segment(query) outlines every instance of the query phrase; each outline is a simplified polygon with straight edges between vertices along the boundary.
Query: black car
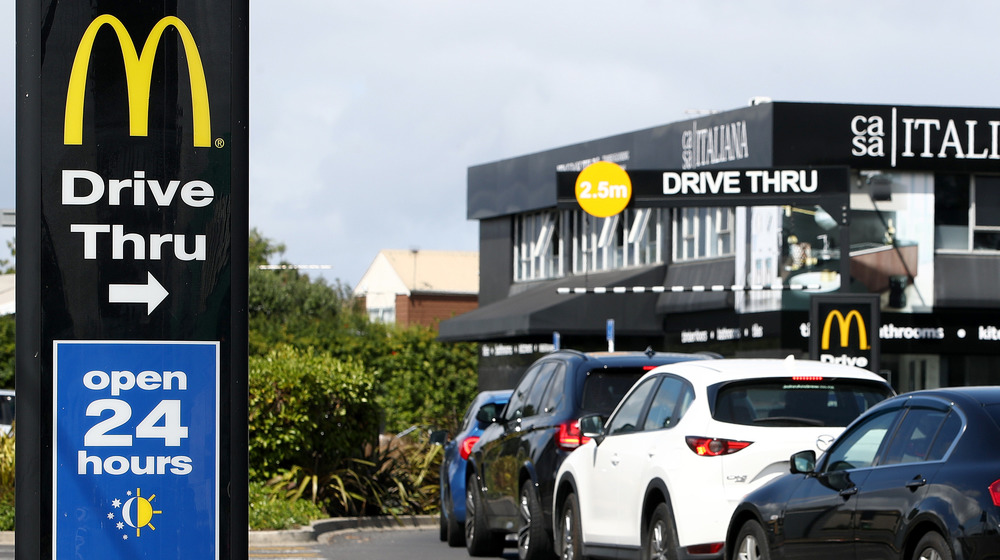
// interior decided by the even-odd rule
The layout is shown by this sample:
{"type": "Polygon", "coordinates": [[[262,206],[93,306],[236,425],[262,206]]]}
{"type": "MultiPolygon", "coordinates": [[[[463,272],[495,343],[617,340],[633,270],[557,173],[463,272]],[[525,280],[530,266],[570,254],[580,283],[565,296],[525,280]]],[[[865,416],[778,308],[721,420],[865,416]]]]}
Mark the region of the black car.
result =
{"type": "Polygon", "coordinates": [[[587,440],[580,433],[579,417],[592,413],[608,416],[634,383],[646,372],[660,365],[688,360],[707,359],[712,356],[696,354],[640,352],[587,353],[563,349],[543,357],[530,366],[517,384],[510,401],[500,412],[492,404],[481,408],[479,418],[493,422],[484,431],[469,457],[467,469],[465,531],[467,549],[472,556],[499,556],[503,551],[507,534],[516,533],[519,557],[524,560],[552,556],[552,500],[555,475],[564,458],[587,440]]]}
{"type": "Polygon", "coordinates": [[[968,387],[918,391],[887,399],[860,416],[832,445],[817,463],[814,451],[798,452],[791,457],[791,471],[746,496],[732,516],[726,543],[727,555],[734,560],[803,559],[983,560],[1000,558],[1000,413],[1000,387],[968,387]]]}

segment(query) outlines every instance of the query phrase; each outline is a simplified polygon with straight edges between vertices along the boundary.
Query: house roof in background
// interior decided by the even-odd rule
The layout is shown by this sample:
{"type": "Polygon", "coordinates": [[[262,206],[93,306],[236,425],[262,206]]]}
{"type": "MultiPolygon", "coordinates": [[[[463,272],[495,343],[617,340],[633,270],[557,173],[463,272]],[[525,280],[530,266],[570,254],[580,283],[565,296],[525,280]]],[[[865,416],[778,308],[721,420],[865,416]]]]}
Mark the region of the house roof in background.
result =
{"type": "Polygon", "coordinates": [[[354,289],[354,295],[359,296],[371,292],[385,293],[390,291],[398,294],[425,293],[458,294],[477,294],[479,289],[479,252],[420,250],[381,250],[354,289]]]}
{"type": "Polygon", "coordinates": [[[0,275],[0,315],[15,313],[15,275],[14,273],[0,275]]]}

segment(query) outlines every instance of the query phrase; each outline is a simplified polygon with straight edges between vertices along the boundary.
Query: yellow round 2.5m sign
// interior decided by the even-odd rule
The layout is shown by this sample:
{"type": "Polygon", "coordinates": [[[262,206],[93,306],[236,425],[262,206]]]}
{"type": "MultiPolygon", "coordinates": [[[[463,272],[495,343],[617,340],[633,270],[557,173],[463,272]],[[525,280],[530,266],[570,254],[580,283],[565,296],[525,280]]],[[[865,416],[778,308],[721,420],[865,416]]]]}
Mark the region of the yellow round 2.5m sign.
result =
{"type": "Polygon", "coordinates": [[[599,161],[589,165],[581,171],[577,178],[575,186],[575,196],[582,209],[589,214],[601,218],[607,217],[620,213],[627,205],[631,199],[632,189],[631,181],[626,171],[620,166],[612,162],[604,161],[599,161]]]}

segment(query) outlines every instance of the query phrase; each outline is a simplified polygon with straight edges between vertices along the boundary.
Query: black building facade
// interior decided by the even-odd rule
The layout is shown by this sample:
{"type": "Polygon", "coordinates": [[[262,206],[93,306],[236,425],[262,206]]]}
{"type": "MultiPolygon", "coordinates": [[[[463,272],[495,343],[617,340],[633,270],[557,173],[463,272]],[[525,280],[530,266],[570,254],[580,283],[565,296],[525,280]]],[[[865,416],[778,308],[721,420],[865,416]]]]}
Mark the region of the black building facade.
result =
{"type": "Polygon", "coordinates": [[[480,388],[510,387],[531,360],[554,347],[605,350],[608,320],[614,321],[615,350],[716,351],[724,356],[759,357],[809,356],[811,301],[814,295],[832,293],[876,294],[879,302],[880,370],[899,391],[950,385],[994,384],[1000,376],[1000,252],[1000,109],[771,102],[472,167],[468,171],[468,218],[480,221],[480,308],[441,323],[440,339],[481,342],[480,388]],[[601,219],[584,213],[574,198],[573,180],[588,164],[604,159],[626,168],[633,181],[632,199],[621,214],[601,219]]]}

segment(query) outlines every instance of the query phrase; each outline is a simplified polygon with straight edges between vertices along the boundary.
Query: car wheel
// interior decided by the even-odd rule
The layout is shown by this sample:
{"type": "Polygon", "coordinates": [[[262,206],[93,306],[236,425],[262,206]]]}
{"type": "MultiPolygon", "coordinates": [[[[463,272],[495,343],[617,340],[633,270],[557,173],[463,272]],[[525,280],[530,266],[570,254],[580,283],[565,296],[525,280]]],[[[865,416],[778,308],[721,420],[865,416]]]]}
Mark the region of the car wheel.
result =
{"type": "Polygon", "coordinates": [[[538,560],[551,557],[552,553],[551,543],[545,527],[545,521],[539,498],[534,490],[534,484],[529,480],[523,484],[520,492],[519,507],[520,526],[517,535],[518,556],[520,560],[538,560]]]}
{"type": "Polygon", "coordinates": [[[736,540],[736,548],[732,556],[732,560],[770,560],[770,555],[765,532],[759,523],[755,521],[748,521],[741,527],[736,540]]]}
{"type": "Polygon", "coordinates": [[[489,529],[485,518],[481,494],[478,490],[478,486],[475,475],[471,475],[467,480],[466,491],[466,508],[465,531],[466,548],[471,557],[499,556],[503,553],[504,541],[503,535],[494,535],[489,529]]]}
{"type": "Polygon", "coordinates": [[[953,556],[945,540],[939,533],[933,532],[929,532],[922,537],[915,548],[912,558],[914,560],[952,560],[953,556]]]}
{"type": "Polygon", "coordinates": [[[582,534],[578,502],[574,494],[569,494],[563,504],[560,515],[560,520],[556,530],[556,543],[558,557],[562,560],[582,560],[582,534]]]}
{"type": "Polygon", "coordinates": [[[677,548],[675,530],[668,506],[662,502],[655,509],[647,527],[642,536],[642,560],[677,560],[677,548]]]}
{"type": "Polygon", "coordinates": [[[442,506],[442,510],[439,515],[439,540],[443,541],[447,541],[447,522],[442,506]]]}

